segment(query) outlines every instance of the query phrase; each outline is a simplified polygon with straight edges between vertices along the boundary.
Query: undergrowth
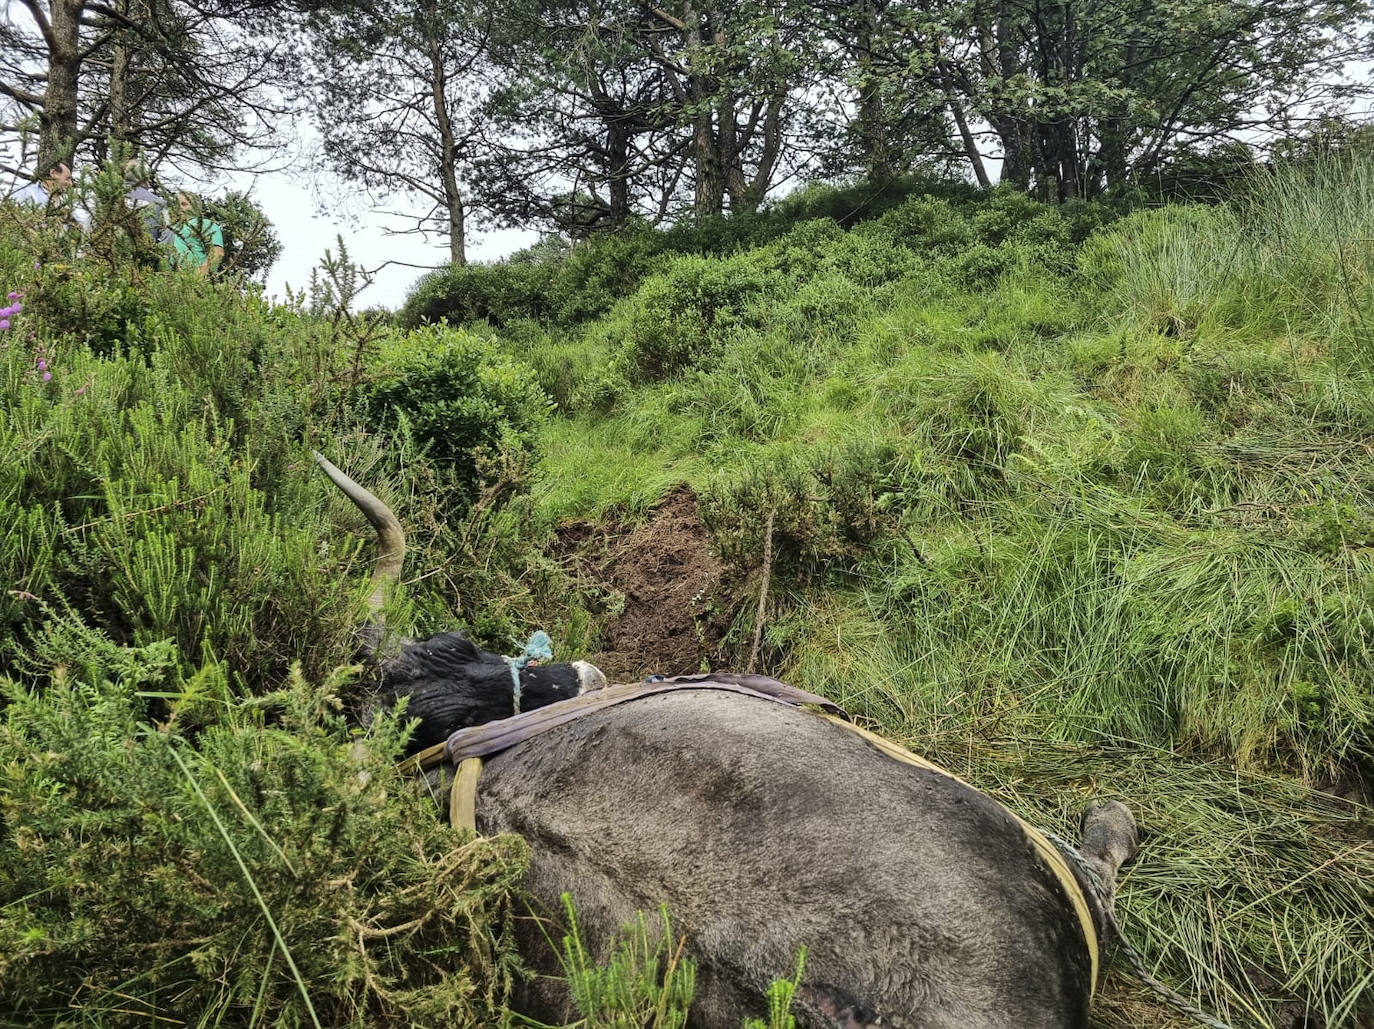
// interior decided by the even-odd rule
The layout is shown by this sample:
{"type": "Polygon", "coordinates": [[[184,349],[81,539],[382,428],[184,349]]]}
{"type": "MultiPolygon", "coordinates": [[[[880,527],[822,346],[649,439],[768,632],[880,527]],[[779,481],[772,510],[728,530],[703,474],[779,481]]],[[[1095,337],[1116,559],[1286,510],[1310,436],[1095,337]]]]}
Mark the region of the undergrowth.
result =
{"type": "MultiPolygon", "coordinates": [[[[894,190],[815,189],[760,216],[542,249],[500,268],[436,276],[416,291],[400,328],[352,316],[345,260],[313,298],[275,307],[233,287],[87,257],[0,204],[0,285],[23,307],[0,334],[0,679],[0,1002],[7,1020],[57,1024],[272,1021],[288,1024],[496,1024],[515,968],[505,913],[524,858],[516,840],[466,841],[419,816],[429,801],[388,771],[404,726],[381,722],[358,749],[341,721],[367,564],[363,519],[313,472],[308,450],[321,449],[389,502],[408,529],[412,554],[389,623],[419,635],[459,626],[506,653],[537,624],[579,651],[593,647],[614,591],[570,551],[634,529],[671,487],[689,483],[725,578],[714,604],[728,654],[757,654],[761,669],[823,694],[1063,834],[1089,795],[1121,795],[1140,816],[1144,847],[1121,885],[1122,922],[1159,974],[1239,1025],[1357,1027],[1374,1018],[1368,782],[1374,771],[1374,463],[1370,158],[1355,151],[1258,173],[1224,204],[1121,212],[1092,204],[1048,208],[1013,192],[909,182],[894,190]]],[[[1103,1028],[1175,1023],[1114,969],[1095,1016],[1103,1028]]],[[[611,956],[586,954],[589,977],[611,956]]]]}

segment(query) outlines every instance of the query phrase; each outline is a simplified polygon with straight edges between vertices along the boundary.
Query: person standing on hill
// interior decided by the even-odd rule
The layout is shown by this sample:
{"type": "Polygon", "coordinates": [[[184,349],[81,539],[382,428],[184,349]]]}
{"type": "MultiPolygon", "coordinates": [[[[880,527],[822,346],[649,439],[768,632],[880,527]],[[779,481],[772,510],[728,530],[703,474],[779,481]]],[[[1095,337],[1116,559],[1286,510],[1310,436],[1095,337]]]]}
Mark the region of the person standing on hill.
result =
{"type": "Polygon", "coordinates": [[[68,206],[69,195],[73,184],[73,174],[70,165],[65,160],[57,160],[49,164],[41,177],[12,193],[8,198],[16,203],[39,207],[48,213],[60,213],[63,220],[84,231],[86,224],[81,212],[68,206]]]}
{"type": "Polygon", "coordinates": [[[171,261],[175,268],[194,268],[201,277],[208,276],[224,257],[223,229],[217,222],[194,212],[203,205],[185,192],[178,192],[171,241],[173,251],[171,261]]]}
{"type": "Polygon", "coordinates": [[[71,167],[64,161],[59,160],[52,163],[45,171],[41,177],[11,194],[9,199],[17,203],[46,207],[71,188],[73,177],[71,167]]]}
{"type": "Polygon", "coordinates": [[[124,170],[124,180],[127,191],[125,199],[129,208],[135,212],[151,240],[158,243],[171,243],[173,234],[169,226],[168,207],[166,199],[153,190],[151,173],[141,160],[134,158],[125,163],[124,170]]]}

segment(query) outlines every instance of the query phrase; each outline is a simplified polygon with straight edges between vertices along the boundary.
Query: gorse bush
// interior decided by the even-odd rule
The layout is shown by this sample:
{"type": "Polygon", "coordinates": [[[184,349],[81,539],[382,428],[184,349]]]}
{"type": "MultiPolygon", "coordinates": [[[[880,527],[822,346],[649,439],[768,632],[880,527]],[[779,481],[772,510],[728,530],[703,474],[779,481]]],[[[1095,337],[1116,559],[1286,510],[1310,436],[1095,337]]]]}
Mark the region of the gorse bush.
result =
{"type": "Polygon", "coordinates": [[[262,283],[282,252],[283,246],[275,229],[259,207],[245,193],[231,192],[222,197],[209,199],[204,206],[205,216],[220,224],[223,231],[225,255],[216,273],[221,276],[239,276],[248,281],[262,283]]]}
{"type": "Polygon", "coordinates": [[[0,597],[0,618],[10,630],[0,651],[0,668],[12,668],[23,652],[25,637],[47,619],[42,603],[75,605],[91,624],[134,646],[177,638],[186,673],[211,660],[230,660],[236,680],[247,685],[280,676],[292,660],[304,660],[314,672],[328,666],[348,624],[348,589],[320,559],[310,518],[284,517],[301,495],[295,487],[271,493],[254,482],[263,470],[245,459],[235,440],[234,423],[206,404],[213,391],[191,390],[176,377],[180,362],[163,356],[102,359],[81,348],[51,347],[39,358],[27,346],[8,345],[0,354],[5,403],[0,420],[0,511],[11,529],[0,540],[0,573],[12,587],[0,597]],[[52,378],[42,381],[35,371],[42,360],[52,378]]]}
{"type": "Polygon", "coordinates": [[[504,925],[526,858],[521,840],[464,840],[432,817],[414,817],[430,800],[393,770],[404,739],[404,722],[384,718],[374,723],[364,747],[350,745],[328,684],[316,688],[295,673],[266,707],[237,700],[220,670],[210,665],[169,697],[164,682],[177,657],[168,643],[125,649],[76,627],[66,630],[69,666],[54,672],[41,694],[4,681],[5,720],[0,729],[0,897],[0,1019],[9,1024],[145,1025],[150,1020],[221,1024],[347,1026],[494,1023],[509,989],[514,957],[504,925]],[[168,701],[165,720],[150,723],[149,690],[168,701]]]}
{"type": "Polygon", "coordinates": [[[750,467],[743,475],[720,474],[713,479],[700,497],[701,517],[722,559],[738,568],[752,568],[767,550],[771,551],[774,571],[785,581],[802,582],[855,573],[884,541],[896,538],[916,472],[911,451],[888,439],[853,440],[828,451],[812,454],[777,448],[766,461],[750,467]]]}
{"type": "Polygon", "coordinates": [[[531,370],[473,335],[442,327],[428,327],[406,336],[393,356],[387,376],[372,388],[364,403],[370,421],[378,431],[409,436],[437,463],[461,495],[470,495],[479,481],[479,459],[529,449],[550,404],[531,370]]]}
{"type": "Polygon", "coordinates": [[[560,958],[571,999],[587,1029],[683,1029],[695,991],[696,963],[683,956],[685,938],[675,939],[668,909],[660,908],[656,925],[642,912],[625,928],[602,964],[594,960],[579,926],[573,897],[566,893],[562,896],[568,931],[563,937],[560,958]]]}
{"type": "MultiPolygon", "coordinates": [[[[17,1024],[145,1024],[148,1020],[319,1025],[497,1024],[517,962],[505,927],[525,857],[519,840],[466,841],[440,826],[429,797],[391,771],[406,734],[405,718],[378,720],[362,739],[338,715],[356,686],[331,670],[350,658],[362,575],[350,574],[358,543],[331,524],[342,501],[311,467],[310,445],[372,473],[367,480],[426,532],[416,556],[441,564],[442,551],[500,553],[490,535],[511,529],[492,512],[443,534],[453,490],[443,470],[405,437],[382,444],[363,424],[381,360],[393,361],[370,326],[339,309],[272,308],[226,284],[152,273],[144,266],[26,261],[27,234],[0,232],[0,261],[14,297],[0,340],[0,573],[0,720],[0,1021],[17,1024]],[[62,288],[79,289],[93,311],[136,297],[134,312],[93,333],[62,305],[62,288]],[[397,494],[389,483],[402,463],[411,489],[397,494]]],[[[524,370],[480,344],[434,332],[420,339],[413,361],[477,397],[458,425],[417,404],[414,421],[445,436],[449,459],[526,445],[547,404],[524,370]]],[[[492,567],[457,572],[388,605],[397,625],[431,617],[452,628],[453,589],[504,575],[492,567]]],[[[504,626],[500,615],[479,611],[480,627],[504,626]]]]}

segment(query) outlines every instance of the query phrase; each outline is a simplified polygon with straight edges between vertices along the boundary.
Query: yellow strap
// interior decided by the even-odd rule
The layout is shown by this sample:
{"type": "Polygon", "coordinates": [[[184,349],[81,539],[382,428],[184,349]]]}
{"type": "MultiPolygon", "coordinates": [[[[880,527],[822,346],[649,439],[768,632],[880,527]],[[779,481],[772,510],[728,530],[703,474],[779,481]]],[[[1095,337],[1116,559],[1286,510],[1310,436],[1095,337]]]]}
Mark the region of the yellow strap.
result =
{"type": "MultiPolygon", "coordinates": [[[[1078,883],[1061,852],[1035,827],[1007,809],[1009,814],[1020,824],[1027,837],[1059,881],[1072,903],[1080,923],[1090,957],[1090,1001],[1095,995],[1099,964],[1099,942],[1090,907],[1078,883]]],[[[963,780],[941,767],[895,743],[835,715],[823,714],[831,721],[862,736],[881,751],[894,759],[929,770],[967,786],[963,780]]]]}
{"type": "Polygon", "coordinates": [[[414,754],[399,763],[397,767],[399,771],[406,774],[430,768],[442,762],[446,756],[447,742],[441,742],[414,754]]]}
{"type": "Polygon", "coordinates": [[[483,763],[483,758],[474,757],[463,760],[457,768],[450,792],[449,814],[452,827],[476,832],[475,815],[475,807],[478,781],[483,763]]]}

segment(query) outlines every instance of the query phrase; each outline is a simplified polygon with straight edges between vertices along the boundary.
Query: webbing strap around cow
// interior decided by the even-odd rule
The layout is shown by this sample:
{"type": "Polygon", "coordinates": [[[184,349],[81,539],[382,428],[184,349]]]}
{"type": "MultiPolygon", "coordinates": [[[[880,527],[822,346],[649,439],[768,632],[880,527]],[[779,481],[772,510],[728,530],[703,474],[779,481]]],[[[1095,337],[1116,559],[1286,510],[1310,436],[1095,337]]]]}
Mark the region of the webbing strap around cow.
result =
{"type": "Polygon", "coordinates": [[[613,685],[506,718],[460,729],[450,736],[446,745],[448,760],[455,765],[468,757],[490,756],[556,727],[595,711],[656,694],[684,690],[711,690],[732,692],[797,707],[814,706],[835,715],[848,718],[843,710],[828,699],[763,676],[723,674],[679,676],[658,681],[613,685]]]}
{"type": "Polygon", "coordinates": [[[450,822],[453,828],[467,830],[476,834],[475,810],[477,787],[484,759],[474,757],[462,761],[457,768],[450,792],[449,809],[450,822]]]}

